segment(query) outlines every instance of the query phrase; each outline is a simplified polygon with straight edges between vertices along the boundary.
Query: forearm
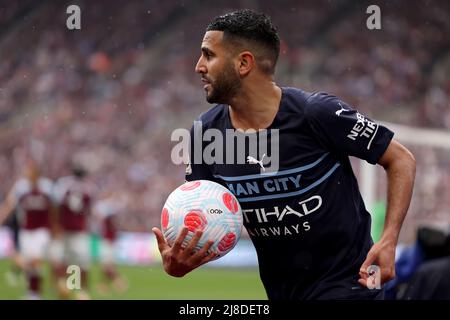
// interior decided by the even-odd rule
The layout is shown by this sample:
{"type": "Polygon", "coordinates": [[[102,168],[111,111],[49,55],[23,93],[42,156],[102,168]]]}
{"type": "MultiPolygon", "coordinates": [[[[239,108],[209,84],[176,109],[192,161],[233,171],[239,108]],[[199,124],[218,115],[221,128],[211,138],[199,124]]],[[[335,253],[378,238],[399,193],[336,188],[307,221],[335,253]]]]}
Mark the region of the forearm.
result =
{"type": "Polygon", "coordinates": [[[0,224],[1,226],[13,211],[15,206],[16,206],[16,203],[14,199],[10,194],[5,201],[0,206],[0,224]]]}
{"type": "Polygon", "coordinates": [[[415,161],[412,155],[408,155],[390,164],[390,165],[386,167],[388,189],[387,194],[387,208],[384,229],[381,240],[396,245],[399,237],[400,230],[409,207],[412,195],[415,176],[415,161]]]}

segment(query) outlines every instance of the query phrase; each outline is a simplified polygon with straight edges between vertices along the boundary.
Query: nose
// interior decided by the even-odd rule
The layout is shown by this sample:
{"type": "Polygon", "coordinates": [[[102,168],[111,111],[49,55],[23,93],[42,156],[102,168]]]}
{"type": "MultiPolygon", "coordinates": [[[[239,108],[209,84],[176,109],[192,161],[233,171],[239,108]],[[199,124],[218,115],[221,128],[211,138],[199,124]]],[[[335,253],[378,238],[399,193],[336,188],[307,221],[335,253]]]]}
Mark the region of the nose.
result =
{"type": "Polygon", "coordinates": [[[201,55],[195,67],[195,72],[198,73],[202,74],[206,73],[206,66],[204,65],[203,58],[201,55]]]}

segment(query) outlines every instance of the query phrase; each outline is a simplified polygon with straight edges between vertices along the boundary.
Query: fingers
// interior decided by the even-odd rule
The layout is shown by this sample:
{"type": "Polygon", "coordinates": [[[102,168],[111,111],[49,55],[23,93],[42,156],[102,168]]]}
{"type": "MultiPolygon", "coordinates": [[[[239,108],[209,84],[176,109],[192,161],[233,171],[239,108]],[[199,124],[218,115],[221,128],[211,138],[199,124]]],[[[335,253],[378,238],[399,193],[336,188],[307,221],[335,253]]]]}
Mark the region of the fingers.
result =
{"type": "Polygon", "coordinates": [[[218,256],[215,252],[211,252],[211,253],[204,257],[202,259],[200,263],[200,264],[204,264],[210,261],[216,257],[218,256]]]}
{"type": "Polygon", "coordinates": [[[372,264],[372,261],[368,259],[370,258],[368,256],[362,265],[361,264],[360,271],[360,275],[361,273],[365,274],[369,275],[368,274],[367,270],[370,265],[372,264]]]}
{"type": "Polygon", "coordinates": [[[367,269],[368,269],[370,265],[372,265],[374,258],[373,260],[373,256],[370,251],[365,260],[361,266],[360,269],[359,274],[361,278],[367,279],[369,276],[367,269]]]}
{"type": "Polygon", "coordinates": [[[188,245],[184,250],[184,252],[185,256],[189,257],[190,256],[197,245],[203,233],[202,231],[196,231],[194,235],[190,241],[188,245]]]}
{"type": "Polygon", "coordinates": [[[366,279],[370,276],[369,275],[367,271],[367,268],[364,268],[362,266],[359,272],[359,276],[364,279],[366,279]]]}
{"type": "Polygon", "coordinates": [[[359,284],[365,287],[367,287],[367,280],[363,279],[359,279],[358,282],[359,284]]]}
{"type": "Polygon", "coordinates": [[[208,253],[215,241],[210,240],[199,250],[196,253],[195,250],[203,234],[203,231],[196,231],[185,248],[182,247],[184,241],[189,232],[188,228],[184,227],[179,234],[171,248],[166,242],[160,229],[154,227],[152,230],[156,237],[161,254],[170,248],[170,256],[177,261],[179,265],[184,265],[190,270],[214,259],[218,255],[214,252],[208,253]]]}
{"type": "Polygon", "coordinates": [[[395,271],[388,268],[381,268],[381,270],[378,266],[372,265],[376,268],[371,269],[370,266],[367,271],[365,270],[359,273],[360,277],[358,281],[363,286],[371,288],[371,287],[375,287],[378,285],[383,285],[387,282],[395,278],[395,271]]]}
{"type": "Polygon", "coordinates": [[[362,285],[367,287],[372,286],[377,284],[375,283],[380,283],[381,277],[380,267],[376,265],[371,264],[367,267],[363,264],[361,267],[359,274],[360,277],[359,282],[362,285]]]}
{"type": "Polygon", "coordinates": [[[205,264],[206,263],[217,257],[217,254],[213,251],[208,254],[208,252],[214,243],[214,241],[210,240],[199,250],[198,255],[198,256],[200,259],[199,265],[205,264]]]}
{"type": "Polygon", "coordinates": [[[187,227],[183,227],[183,228],[175,241],[173,246],[172,248],[172,252],[175,254],[179,252],[182,247],[182,244],[185,238],[188,233],[188,229],[187,227]]]}
{"type": "MultiPolygon", "coordinates": [[[[188,245],[184,250],[183,253],[184,253],[186,257],[192,257],[194,260],[201,261],[206,257],[208,252],[214,243],[214,241],[212,240],[207,241],[202,248],[193,254],[193,253],[201,238],[203,234],[203,232],[198,230],[190,241],[188,245]]],[[[215,256],[214,252],[213,254],[213,258],[215,256]]]]}
{"type": "Polygon", "coordinates": [[[153,233],[154,232],[158,245],[159,251],[161,252],[165,249],[166,249],[168,245],[167,245],[166,241],[165,241],[162,233],[158,228],[154,227],[152,229],[153,233]]]}
{"type": "Polygon", "coordinates": [[[214,241],[210,240],[197,252],[198,256],[202,259],[206,256],[208,251],[214,243],[214,241]]]}
{"type": "Polygon", "coordinates": [[[358,281],[362,286],[367,287],[369,278],[371,276],[368,271],[368,269],[372,263],[373,261],[371,260],[373,260],[370,252],[369,252],[366,258],[366,259],[361,266],[359,272],[360,279],[358,281]]]}

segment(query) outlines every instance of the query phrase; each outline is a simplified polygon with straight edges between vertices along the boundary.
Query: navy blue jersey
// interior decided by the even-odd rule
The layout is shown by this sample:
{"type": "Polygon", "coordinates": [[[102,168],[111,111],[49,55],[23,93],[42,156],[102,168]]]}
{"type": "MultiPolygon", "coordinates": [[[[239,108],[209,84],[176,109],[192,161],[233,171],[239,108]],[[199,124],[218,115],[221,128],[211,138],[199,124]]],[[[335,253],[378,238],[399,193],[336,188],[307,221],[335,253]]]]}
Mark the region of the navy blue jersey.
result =
{"type": "MultiPolygon", "coordinates": [[[[259,262],[260,275],[269,299],[317,299],[376,298],[380,292],[361,287],[357,282],[359,270],[373,243],[370,234],[371,218],[364,205],[349,159],[350,154],[375,165],[388,146],[393,136],[393,132],[369,119],[336,97],[325,93],[310,93],[294,88],[282,88],[282,96],[278,111],[265,136],[269,141],[273,136],[271,130],[278,129],[279,150],[272,150],[269,142],[267,151],[272,157],[276,151],[279,155],[278,171],[272,172],[262,171],[271,164],[265,163],[261,152],[247,145],[245,149],[246,164],[216,163],[194,163],[192,149],[199,136],[191,128],[191,166],[185,180],[211,180],[222,184],[235,194],[243,210],[244,224],[256,249],[259,262]]],[[[203,131],[214,128],[226,135],[226,130],[234,129],[230,119],[228,105],[217,105],[199,117],[203,131]]],[[[241,131],[241,135],[261,137],[260,132],[246,133],[241,131]]],[[[208,147],[208,142],[199,142],[203,150],[208,147]]],[[[231,150],[225,150],[228,140],[224,145],[224,154],[229,154],[231,150]]]]}

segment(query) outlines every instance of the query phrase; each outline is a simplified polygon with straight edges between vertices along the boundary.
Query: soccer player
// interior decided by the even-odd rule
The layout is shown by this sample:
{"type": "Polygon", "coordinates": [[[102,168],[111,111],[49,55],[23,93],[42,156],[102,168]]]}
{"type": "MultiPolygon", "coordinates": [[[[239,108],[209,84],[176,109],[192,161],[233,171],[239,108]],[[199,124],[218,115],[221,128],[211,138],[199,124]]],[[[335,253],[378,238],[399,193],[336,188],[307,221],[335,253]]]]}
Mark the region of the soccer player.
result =
{"type": "Polygon", "coordinates": [[[60,299],[64,300],[70,298],[70,292],[66,284],[66,266],[64,260],[64,245],[63,230],[60,224],[57,216],[58,212],[57,204],[55,202],[54,207],[54,211],[53,209],[52,214],[54,221],[51,230],[51,237],[48,248],[47,257],[49,263],[51,274],[51,280],[50,282],[58,297],[60,299]]]}
{"type": "MultiPolygon", "coordinates": [[[[81,272],[81,289],[75,291],[76,299],[84,300],[91,298],[87,292],[88,286],[88,272],[90,265],[89,219],[97,190],[96,186],[86,179],[87,171],[79,165],[74,165],[71,176],[63,177],[57,180],[53,192],[53,199],[57,206],[57,219],[62,230],[64,258],[65,268],[69,265],[75,265],[79,267],[81,272]]],[[[59,294],[65,296],[64,291],[59,294]]]]}
{"type": "Polygon", "coordinates": [[[98,201],[95,206],[93,212],[98,223],[101,236],[100,255],[100,267],[103,278],[98,287],[99,291],[104,294],[107,294],[110,285],[118,292],[124,292],[127,288],[127,284],[124,278],[118,272],[114,259],[114,247],[117,235],[117,215],[124,209],[123,202],[120,198],[120,194],[112,192],[104,198],[98,201]]]}
{"type": "Polygon", "coordinates": [[[21,263],[26,273],[28,284],[28,293],[27,298],[34,300],[41,298],[42,268],[42,263],[45,257],[47,248],[50,238],[50,233],[52,204],[51,197],[52,183],[50,179],[40,176],[38,165],[35,161],[30,160],[27,164],[25,177],[18,180],[14,185],[6,200],[1,207],[1,212],[0,216],[5,216],[5,213],[12,212],[17,209],[19,228],[19,242],[21,253],[23,258],[21,263]]]}
{"type": "Polygon", "coordinates": [[[19,285],[20,277],[24,269],[23,259],[20,252],[19,231],[20,227],[18,219],[18,209],[17,205],[11,212],[4,212],[0,218],[0,225],[2,224],[1,222],[6,218],[4,225],[10,229],[12,237],[13,245],[12,251],[10,255],[12,264],[9,271],[5,274],[7,282],[10,286],[15,287],[19,285]]]}
{"type": "MultiPolygon", "coordinates": [[[[337,97],[323,92],[306,92],[298,88],[280,87],[273,81],[280,43],[276,29],[267,15],[249,10],[241,10],[217,17],[207,27],[201,46],[201,55],[194,70],[201,75],[208,103],[218,103],[199,118],[203,132],[209,129],[219,130],[226,138],[226,130],[232,130],[237,137],[254,138],[272,147],[267,151],[251,148],[249,141],[244,150],[229,149],[229,141],[223,144],[224,154],[244,152],[248,163],[214,162],[210,164],[196,160],[195,144],[200,142],[201,152],[208,143],[196,140],[195,123],[191,132],[192,144],[189,171],[186,176],[187,181],[203,179],[215,181],[229,188],[237,197],[243,210],[244,223],[258,254],[260,276],[270,300],[319,299],[379,299],[383,297],[382,285],[395,276],[394,264],[396,246],[400,230],[410,202],[415,174],[415,160],[412,154],[393,138],[393,132],[371,120],[337,97]],[[381,239],[374,244],[370,235],[371,217],[365,207],[348,156],[356,156],[371,163],[383,166],[387,173],[388,195],[386,221],[381,239]]],[[[175,276],[182,276],[211,259],[213,254],[205,255],[210,243],[193,255],[192,251],[201,235],[198,231],[185,248],[180,246],[188,231],[184,228],[172,248],[165,242],[160,229],[154,228],[166,273],[175,276]]]]}

